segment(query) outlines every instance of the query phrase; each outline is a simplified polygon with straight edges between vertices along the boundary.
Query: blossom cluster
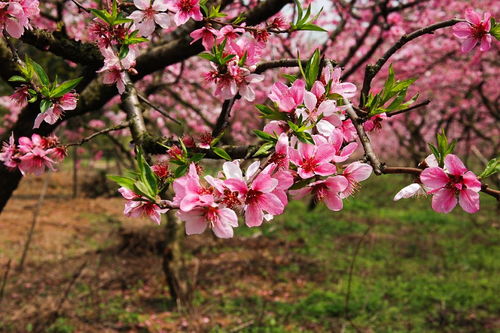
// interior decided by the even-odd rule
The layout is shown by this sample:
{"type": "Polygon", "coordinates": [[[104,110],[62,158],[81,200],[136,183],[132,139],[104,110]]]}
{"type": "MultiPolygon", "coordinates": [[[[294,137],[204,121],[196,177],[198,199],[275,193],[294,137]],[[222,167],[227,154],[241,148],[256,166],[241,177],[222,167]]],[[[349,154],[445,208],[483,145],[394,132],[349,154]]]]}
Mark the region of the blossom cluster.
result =
{"type": "Polygon", "coordinates": [[[20,38],[23,34],[25,29],[31,29],[30,21],[33,17],[38,16],[40,11],[39,6],[39,0],[10,0],[0,2],[0,35],[5,31],[11,36],[15,38],[20,38]]]}
{"type": "Polygon", "coordinates": [[[18,168],[23,175],[30,174],[34,174],[38,176],[49,170],[55,171],[55,165],[63,160],[66,155],[66,149],[59,144],[59,139],[55,136],[43,137],[37,134],[33,134],[31,138],[25,137],[20,137],[16,145],[14,135],[10,136],[9,143],[5,142],[0,153],[0,159],[7,168],[14,169],[18,168]]]}

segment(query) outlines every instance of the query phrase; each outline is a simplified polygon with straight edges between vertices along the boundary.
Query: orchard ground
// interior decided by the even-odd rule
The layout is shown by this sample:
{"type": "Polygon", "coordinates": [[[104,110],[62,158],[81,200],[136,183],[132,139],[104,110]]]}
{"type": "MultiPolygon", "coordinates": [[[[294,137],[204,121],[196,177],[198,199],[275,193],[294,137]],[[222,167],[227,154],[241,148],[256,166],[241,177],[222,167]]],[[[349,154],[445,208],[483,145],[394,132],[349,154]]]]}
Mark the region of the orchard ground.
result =
{"type": "Polygon", "coordinates": [[[185,238],[185,254],[190,272],[196,276],[197,285],[191,309],[178,310],[168,296],[161,264],[163,226],[154,225],[148,220],[128,219],[122,215],[123,201],[120,197],[71,198],[71,171],[51,174],[47,196],[42,207],[24,270],[20,273],[16,270],[44,178],[26,177],[0,217],[0,285],[9,257],[13,264],[1,303],[0,332],[25,332],[41,330],[47,332],[407,332],[498,332],[500,328],[500,226],[497,202],[481,194],[482,211],[471,216],[456,208],[452,215],[433,213],[428,199],[404,200],[393,204],[392,198],[399,189],[410,182],[410,178],[394,176],[371,177],[355,197],[345,201],[344,211],[334,213],[321,206],[309,211],[309,202],[292,202],[284,214],[262,228],[250,229],[242,225],[231,240],[216,239],[209,233],[185,238]]]}

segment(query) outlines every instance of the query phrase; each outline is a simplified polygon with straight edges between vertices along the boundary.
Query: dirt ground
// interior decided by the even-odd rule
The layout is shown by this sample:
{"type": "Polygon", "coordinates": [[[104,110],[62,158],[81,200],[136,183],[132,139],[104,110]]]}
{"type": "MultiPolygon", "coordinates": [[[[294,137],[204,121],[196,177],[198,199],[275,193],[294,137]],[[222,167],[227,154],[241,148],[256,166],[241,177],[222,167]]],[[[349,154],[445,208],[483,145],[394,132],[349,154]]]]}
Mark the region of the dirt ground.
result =
{"type": "MultiPolygon", "coordinates": [[[[149,220],[129,219],[122,215],[123,201],[120,197],[92,198],[72,198],[71,174],[67,171],[50,175],[48,190],[38,215],[34,233],[23,269],[20,271],[19,263],[44,181],[44,177],[27,177],[22,183],[0,217],[0,283],[10,262],[10,268],[1,307],[0,331],[11,332],[38,331],[65,332],[111,332],[120,331],[171,332],[181,331],[203,332],[214,326],[243,328],[249,325],[239,318],[211,312],[210,308],[178,311],[168,296],[161,261],[162,227],[154,225],[149,220]]],[[[261,237],[253,237],[225,242],[224,247],[235,248],[232,252],[213,253],[204,249],[217,246],[217,240],[206,235],[190,238],[189,250],[203,259],[203,265],[197,268],[197,279],[200,293],[209,295],[216,300],[228,292],[233,295],[256,294],[275,300],[285,300],[291,297],[287,283],[264,279],[275,266],[293,261],[300,265],[315,265],[312,261],[285,254],[271,255],[272,241],[261,237]],[[241,285],[239,289],[229,290],[231,286],[225,285],[222,274],[213,273],[229,270],[241,285]]]]}

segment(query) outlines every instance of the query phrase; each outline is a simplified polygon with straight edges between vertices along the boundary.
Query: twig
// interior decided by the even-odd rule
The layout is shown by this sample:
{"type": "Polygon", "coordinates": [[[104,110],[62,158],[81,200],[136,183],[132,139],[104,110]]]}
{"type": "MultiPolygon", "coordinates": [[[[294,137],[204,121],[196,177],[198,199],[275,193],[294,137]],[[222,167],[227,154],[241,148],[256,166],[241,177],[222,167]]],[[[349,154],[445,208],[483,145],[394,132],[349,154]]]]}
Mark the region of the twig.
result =
{"type": "Polygon", "coordinates": [[[391,117],[396,115],[411,111],[420,107],[428,105],[431,101],[432,100],[426,100],[422,102],[413,106],[397,111],[391,113],[387,113],[387,117],[391,117]]]}
{"type": "Polygon", "coordinates": [[[42,189],[36,206],[33,212],[33,217],[31,226],[28,235],[27,239],[25,243],[21,259],[19,265],[16,269],[20,272],[22,272],[32,238],[37,221],[45,196],[47,191],[50,178],[50,172],[45,177],[42,189]]]}
{"type": "Polygon", "coordinates": [[[218,119],[217,118],[216,124],[212,132],[212,137],[215,138],[221,134],[229,124],[229,120],[231,112],[231,110],[236,100],[240,98],[240,95],[237,93],[233,98],[225,100],[223,103],[218,119]]]}
{"type": "Polygon", "coordinates": [[[392,55],[400,49],[406,44],[411,41],[423,35],[432,33],[437,30],[443,28],[455,25],[463,20],[458,19],[450,19],[452,20],[443,21],[417,30],[409,34],[403,35],[392,47],[387,50],[381,58],[379,58],[375,65],[367,65],[366,67],[362,91],[361,92],[361,100],[363,105],[371,87],[371,83],[373,79],[392,55]]]}
{"type": "Polygon", "coordinates": [[[65,145],[63,146],[69,147],[74,146],[81,145],[87,142],[100,135],[109,133],[110,132],[123,129],[128,127],[129,123],[127,122],[123,122],[123,123],[104,129],[94,133],[84,138],[77,142],[71,143],[65,145]]]}
{"type": "Polygon", "coordinates": [[[381,162],[378,159],[371,145],[370,139],[364,129],[360,119],[354,110],[350,102],[345,98],[344,99],[346,105],[347,109],[346,109],[348,117],[350,118],[354,126],[362,144],[366,155],[372,166],[375,174],[378,175],[382,174],[381,168],[382,166],[381,162]]]}
{"type": "MultiPolygon", "coordinates": [[[[282,60],[277,60],[262,62],[258,64],[257,64],[256,68],[254,72],[258,74],[259,74],[267,70],[277,68],[289,68],[298,67],[298,59],[280,59],[282,60]]],[[[338,63],[330,59],[325,59],[321,61],[321,66],[325,62],[329,62],[334,66],[338,65],[336,64],[338,63]]],[[[307,62],[307,60],[300,60],[302,65],[302,66],[306,66],[307,62]]]]}
{"type": "Polygon", "coordinates": [[[181,122],[172,117],[166,112],[162,109],[149,101],[146,97],[140,94],[138,94],[139,99],[146,104],[152,108],[157,111],[164,116],[169,119],[176,123],[176,124],[181,125],[181,122]]]}
{"type": "Polygon", "coordinates": [[[71,0],[79,9],[84,11],[88,13],[91,13],[91,10],[82,5],[79,1],[75,0],[71,0]]]}
{"type": "Polygon", "coordinates": [[[7,281],[11,266],[11,259],[9,259],[6,265],[6,269],[3,276],[2,283],[0,287],[0,305],[3,299],[4,293],[4,292],[7,281]]]}
{"type": "Polygon", "coordinates": [[[238,332],[254,324],[254,320],[250,320],[248,321],[243,323],[235,327],[228,332],[234,333],[238,332]]]}
{"type": "Polygon", "coordinates": [[[22,60],[20,58],[16,48],[15,48],[10,37],[6,31],[5,30],[2,34],[12,54],[13,59],[12,60],[17,63],[21,65],[23,64],[22,60]]]}

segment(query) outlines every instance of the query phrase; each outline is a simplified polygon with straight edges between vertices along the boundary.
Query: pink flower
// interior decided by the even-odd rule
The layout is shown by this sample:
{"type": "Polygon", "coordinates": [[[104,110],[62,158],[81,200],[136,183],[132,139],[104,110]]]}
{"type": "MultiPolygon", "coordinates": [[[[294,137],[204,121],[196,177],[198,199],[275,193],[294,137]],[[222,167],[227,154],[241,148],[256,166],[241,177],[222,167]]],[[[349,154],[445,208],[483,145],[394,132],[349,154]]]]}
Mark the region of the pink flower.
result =
{"type": "Polygon", "coordinates": [[[122,187],[118,190],[121,194],[127,201],[125,205],[124,214],[128,217],[138,217],[145,216],[149,218],[156,223],[159,224],[161,223],[161,214],[167,213],[168,209],[162,209],[156,204],[151,202],[130,190],[126,188],[122,187]]]}
{"type": "Polygon", "coordinates": [[[47,168],[53,171],[55,170],[54,165],[55,161],[53,161],[49,156],[52,150],[44,150],[40,148],[36,147],[30,151],[23,156],[20,157],[19,169],[23,175],[30,173],[32,173],[38,176],[45,172],[46,168],[47,168]]]}
{"type": "Polygon", "coordinates": [[[324,201],[326,205],[330,210],[334,211],[338,211],[342,209],[343,205],[341,195],[340,197],[341,192],[345,191],[348,185],[348,180],[343,176],[333,176],[335,177],[330,177],[324,180],[317,181],[309,184],[305,187],[301,189],[295,190],[290,191],[290,192],[294,198],[299,199],[303,198],[306,194],[313,193],[314,198],[317,202],[324,201]]]}
{"type": "Polygon", "coordinates": [[[327,143],[332,145],[335,150],[335,154],[332,159],[333,162],[338,163],[346,161],[352,154],[356,150],[358,146],[357,142],[352,142],[344,146],[343,145],[344,141],[342,131],[336,128],[335,128],[327,140],[325,137],[318,135],[314,135],[313,138],[318,145],[327,143]]]}
{"type": "Polygon", "coordinates": [[[200,39],[202,39],[202,44],[206,50],[211,50],[215,42],[215,36],[217,35],[217,31],[215,29],[208,27],[202,27],[202,28],[195,30],[194,31],[190,33],[190,35],[193,39],[191,43],[190,44],[194,43],[200,39]]]}
{"type": "Polygon", "coordinates": [[[245,30],[241,28],[235,28],[231,25],[227,25],[223,27],[217,32],[217,38],[216,40],[218,44],[222,43],[225,39],[226,40],[229,46],[234,47],[235,43],[235,39],[236,41],[240,35],[238,34],[242,34],[246,31],[245,30]]]}
{"type": "Polygon", "coordinates": [[[136,52],[132,47],[127,55],[124,59],[119,59],[118,57],[111,48],[102,48],[101,52],[104,57],[104,66],[96,72],[99,73],[104,73],[103,82],[106,84],[114,84],[116,83],[119,94],[122,94],[125,90],[125,71],[131,71],[135,65],[136,52]]]}
{"type": "Polygon", "coordinates": [[[338,94],[347,99],[349,99],[355,96],[357,88],[353,83],[346,82],[342,83],[340,82],[342,72],[341,68],[337,66],[334,70],[330,64],[325,69],[323,76],[323,78],[326,85],[331,79],[332,81],[330,92],[332,94],[338,94]]]}
{"type": "Polygon", "coordinates": [[[172,11],[176,12],[174,19],[177,26],[181,25],[187,22],[191,18],[196,21],[202,21],[203,17],[200,9],[199,0],[175,0],[175,2],[170,6],[172,11]]]}
{"type": "Polygon", "coordinates": [[[456,38],[463,39],[462,52],[466,53],[470,51],[480,42],[480,51],[487,51],[491,48],[492,38],[491,34],[489,34],[491,27],[491,14],[487,12],[483,14],[483,18],[481,21],[481,16],[470,8],[465,11],[465,17],[467,22],[460,22],[453,26],[453,31],[456,38]]]}
{"type": "Polygon", "coordinates": [[[271,157],[269,161],[271,163],[275,163],[278,168],[287,169],[289,168],[289,139],[287,133],[281,133],[275,146],[275,153],[271,157]]]}
{"type": "Polygon", "coordinates": [[[173,186],[176,194],[173,200],[174,204],[178,204],[181,210],[187,212],[198,206],[211,206],[215,201],[215,189],[210,187],[205,187],[200,184],[200,179],[197,172],[196,166],[193,162],[189,167],[189,171],[187,175],[175,180],[173,186]]]}
{"type": "Polygon", "coordinates": [[[450,154],[445,157],[444,163],[446,171],[439,167],[430,167],[421,172],[420,179],[425,187],[430,189],[428,193],[433,194],[432,203],[432,207],[436,212],[448,213],[456,206],[458,197],[458,202],[463,209],[469,213],[474,213],[478,211],[480,206],[479,201],[479,192],[481,189],[481,184],[475,174],[467,169],[459,158],[452,154],[450,154]]]}
{"type": "Polygon", "coordinates": [[[26,85],[22,85],[21,87],[17,88],[11,96],[10,96],[13,101],[18,105],[24,105],[27,101],[27,99],[30,95],[28,91],[29,87],[26,85]]]}
{"type": "Polygon", "coordinates": [[[49,107],[44,113],[40,113],[35,120],[33,128],[39,128],[42,122],[44,121],[50,124],[54,124],[61,116],[65,111],[69,110],[73,110],[76,108],[77,104],[78,95],[74,93],[70,92],[64,95],[57,100],[53,102],[52,106],[49,107]]]}
{"type": "Polygon", "coordinates": [[[311,92],[305,91],[304,99],[304,103],[306,107],[309,112],[309,117],[312,121],[316,121],[318,117],[322,115],[326,117],[332,116],[336,110],[337,105],[335,100],[331,100],[327,99],[323,96],[325,94],[325,90],[324,86],[320,81],[316,81],[312,87],[311,92]]]}
{"type": "Polygon", "coordinates": [[[281,82],[276,82],[273,86],[269,95],[270,99],[278,104],[280,110],[284,112],[290,112],[294,111],[296,107],[300,105],[304,101],[305,85],[305,81],[300,79],[293,83],[292,87],[288,87],[281,82]]]}
{"type": "MultiPolygon", "coordinates": [[[[424,196],[427,194],[426,190],[422,184],[417,183],[413,183],[409,185],[400,190],[395,196],[393,200],[397,201],[403,198],[410,198],[416,196],[424,196]]],[[[427,156],[425,160],[425,164],[426,163],[428,167],[438,167],[438,163],[434,155],[432,154],[428,156],[427,156]]]]}
{"type": "Polygon", "coordinates": [[[203,233],[207,227],[211,228],[216,236],[220,238],[229,238],[233,237],[233,228],[238,226],[238,221],[236,213],[232,209],[226,208],[220,208],[216,206],[208,206],[204,207],[195,208],[187,212],[183,211],[179,211],[178,215],[180,219],[186,222],[185,225],[186,234],[190,235],[203,233]]]}
{"type": "Polygon", "coordinates": [[[397,201],[403,198],[410,198],[416,196],[425,195],[426,193],[424,189],[421,184],[415,183],[413,183],[401,189],[395,196],[393,200],[397,201]]]}
{"type": "Polygon", "coordinates": [[[249,187],[246,182],[236,178],[231,178],[224,181],[224,185],[228,187],[231,190],[239,193],[245,203],[245,222],[249,227],[260,226],[262,223],[264,216],[264,211],[272,215],[278,215],[282,213],[284,209],[284,205],[276,195],[272,193],[278,185],[278,180],[273,178],[269,175],[261,172],[253,181],[249,187]]]}
{"type": "Polygon", "coordinates": [[[368,132],[372,131],[376,129],[381,129],[382,127],[381,123],[388,118],[386,114],[387,113],[380,113],[369,118],[363,125],[364,129],[368,132]]]}
{"type": "Polygon", "coordinates": [[[342,175],[348,180],[348,185],[346,189],[341,193],[341,197],[345,198],[353,194],[358,187],[360,182],[366,180],[371,174],[372,170],[372,166],[368,164],[359,162],[353,162],[346,167],[342,175]]]}
{"type": "Polygon", "coordinates": [[[290,154],[290,159],[297,167],[299,176],[305,179],[313,177],[314,175],[327,176],[331,175],[336,172],[336,167],[330,163],[335,155],[335,148],[329,144],[323,144],[317,145],[302,143],[302,142],[298,144],[298,150],[291,149],[290,154]]]}
{"type": "Polygon", "coordinates": [[[8,143],[6,142],[3,143],[2,149],[0,153],[0,161],[2,161],[7,168],[12,168],[10,169],[16,168],[19,164],[20,161],[16,158],[15,157],[17,150],[15,142],[14,136],[12,133],[10,137],[8,143]]]}
{"type": "Polygon", "coordinates": [[[0,33],[2,33],[4,29],[8,34],[14,38],[20,38],[24,32],[24,26],[28,24],[28,20],[20,3],[16,2],[0,2],[0,33]]]}
{"type": "Polygon", "coordinates": [[[134,0],[134,4],[139,10],[133,12],[128,18],[134,20],[134,24],[138,29],[140,34],[145,37],[149,37],[153,33],[155,29],[155,23],[163,28],[167,28],[169,25],[169,16],[165,12],[168,8],[167,3],[162,0],[154,0],[151,5],[150,0],[134,0]]]}

